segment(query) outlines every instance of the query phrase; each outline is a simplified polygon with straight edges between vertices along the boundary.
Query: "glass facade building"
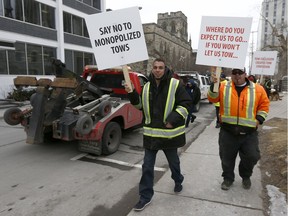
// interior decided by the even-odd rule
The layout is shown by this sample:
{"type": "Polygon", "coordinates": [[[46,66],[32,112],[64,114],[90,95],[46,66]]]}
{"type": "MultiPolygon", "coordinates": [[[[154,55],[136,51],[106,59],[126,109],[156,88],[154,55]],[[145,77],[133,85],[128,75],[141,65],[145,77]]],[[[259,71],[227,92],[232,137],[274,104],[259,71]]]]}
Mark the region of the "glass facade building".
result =
{"type": "Polygon", "coordinates": [[[51,75],[51,58],[61,59],[66,64],[66,68],[75,72],[81,74],[85,65],[90,64],[96,64],[91,45],[84,17],[88,14],[100,13],[105,10],[105,0],[12,0],[0,0],[0,75],[51,75]],[[14,48],[5,49],[2,45],[14,43],[14,48]]]}

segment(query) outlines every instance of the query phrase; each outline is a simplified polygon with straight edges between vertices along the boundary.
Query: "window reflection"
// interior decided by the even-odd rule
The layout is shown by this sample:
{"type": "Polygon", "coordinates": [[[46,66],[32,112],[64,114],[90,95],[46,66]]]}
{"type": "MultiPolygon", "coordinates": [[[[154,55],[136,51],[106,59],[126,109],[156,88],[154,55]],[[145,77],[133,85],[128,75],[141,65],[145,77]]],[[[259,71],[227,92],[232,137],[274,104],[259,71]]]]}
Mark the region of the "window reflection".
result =
{"type": "Polygon", "coordinates": [[[25,23],[26,22],[27,22],[35,24],[40,25],[40,16],[39,9],[40,11],[39,3],[33,0],[25,0],[24,3],[25,23]]]}
{"type": "Polygon", "coordinates": [[[4,0],[4,9],[5,17],[14,18],[12,19],[22,20],[23,22],[23,13],[22,0],[4,0]]]}
{"type": "Polygon", "coordinates": [[[7,62],[7,58],[6,54],[7,55],[5,50],[0,50],[0,63],[1,61],[0,68],[0,74],[8,74],[7,62]]]}
{"type": "Polygon", "coordinates": [[[83,57],[83,52],[80,52],[74,51],[74,70],[75,70],[74,72],[81,75],[83,71],[84,66],[83,57]]]}
{"type": "Polygon", "coordinates": [[[43,69],[42,52],[42,47],[37,45],[29,45],[28,43],[27,47],[27,51],[28,69],[28,74],[35,75],[43,75],[43,69]]]}
{"type": "Polygon", "coordinates": [[[25,48],[25,44],[21,43],[15,43],[14,45],[15,47],[15,51],[8,51],[9,67],[9,74],[18,74],[25,75],[27,74],[26,67],[25,48]]]}
{"type": "Polygon", "coordinates": [[[53,75],[53,71],[54,71],[52,64],[52,58],[55,58],[56,54],[56,49],[54,48],[47,47],[43,47],[44,66],[44,74],[47,75],[53,75]]]}
{"type": "Polygon", "coordinates": [[[68,13],[64,12],[63,14],[63,18],[64,32],[71,33],[72,33],[71,17],[72,15],[68,13]]]}
{"type": "Polygon", "coordinates": [[[55,29],[55,12],[54,8],[50,7],[46,5],[42,4],[41,7],[42,26],[45,26],[46,27],[55,29]]]}
{"type": "MultiPolygon", "coordinates": [[[[55,29],[55,10],[54,8],[44,4],[42,4],[34,0],[3,0],[4,6],[4,13],[5,17],[7,17],[39,25],[55,29]],[[40,17],[40,13],[41,11],[41,15],[40,17]],[[24,12],[23,10],[24,7],[24,12]]],[[[0,4],[2,4],[2,0],[0,0],[0,4]]],[[[0,14],[1,16],[1,11],[0,14]]]]}
{"type": "Polygon", "coordinates": [[[72,17],[73,27],[73,34],[80,35],[80,36],[84,35],[82,33],[82,18],[75,16],[72,17]]]}

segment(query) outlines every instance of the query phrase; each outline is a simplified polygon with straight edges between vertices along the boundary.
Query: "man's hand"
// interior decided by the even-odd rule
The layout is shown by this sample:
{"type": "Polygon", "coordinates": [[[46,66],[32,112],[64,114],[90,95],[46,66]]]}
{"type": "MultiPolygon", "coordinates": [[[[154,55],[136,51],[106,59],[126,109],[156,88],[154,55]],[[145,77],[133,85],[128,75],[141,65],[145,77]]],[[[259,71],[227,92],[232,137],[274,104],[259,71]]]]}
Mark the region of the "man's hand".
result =
{"type": "Polygon", "coordinates": [[[167,124],[166,122],[166,126],[165,124],[166,128],[173,128],[173,126],[168,122],[167,124]]]}
{"type": "Polygon", "coordinates": [[[211,75],[211,82],[216,83],[217,83],[218,79],[217,80],[216,72],[212,72],[211,75]]]}
{"type": "Polygon", "coordinates": [[[132,90],[127,84],[126,82],[124,85],[124,87],[126,92],[131,93],[132,92],[134,88],[133,84],[130,86],[132,86],[132,90]]]}

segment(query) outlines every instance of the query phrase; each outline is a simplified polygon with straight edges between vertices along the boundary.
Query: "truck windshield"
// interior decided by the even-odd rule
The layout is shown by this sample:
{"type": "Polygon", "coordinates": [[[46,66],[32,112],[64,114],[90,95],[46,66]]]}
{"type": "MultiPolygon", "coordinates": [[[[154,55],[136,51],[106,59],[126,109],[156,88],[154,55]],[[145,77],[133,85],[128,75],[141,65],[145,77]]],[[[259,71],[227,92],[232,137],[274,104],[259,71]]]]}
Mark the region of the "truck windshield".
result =
{"type": "Polygon", "coordinates": [[[124,89],[124,87],[122,84],[122,82],[124,79],[124,75],[122,74],[94,74],[91,79],[91,82],[95,84],[100,87],[109,88],[113,88],[111,89],[118,88],[124,89]]]}

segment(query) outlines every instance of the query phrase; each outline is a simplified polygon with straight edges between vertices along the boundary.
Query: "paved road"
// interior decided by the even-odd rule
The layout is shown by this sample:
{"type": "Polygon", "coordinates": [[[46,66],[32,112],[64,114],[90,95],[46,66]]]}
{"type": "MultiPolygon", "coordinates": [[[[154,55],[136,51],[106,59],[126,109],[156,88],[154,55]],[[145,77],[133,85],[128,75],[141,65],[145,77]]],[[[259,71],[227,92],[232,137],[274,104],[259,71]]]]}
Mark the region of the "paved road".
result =
{"type": "MultiPolygon", "coordinates": [[[[30,145],[25,143],[26,136],[21,126],[9,126],[0,118],[0,171],[1,175],[0,188],[0,216],[52,216],[67,215],[71,216],[106,215],[127,215],[131,210],[138,198],[138,184],[141,173],[141,166],[143,157],[142,140],[142,131],[139,129],[124,134],[120,148],[116,153],[107,157],[93,157],[92,155],[82,154],[78,151],[76,142],[52,142],[41,145],[30,145]]],[[[181,149],[181,153],[185,151],[192,141],[196,139],[211,122],[214,118],[214,109],[213,105],[204,102],[196,120],[187,130],[187,138],[189,144],[184,148],[181,149]]],[[[159,156],[156,163],[156,182],[167,172],[167,163],[163,153],[159,151],[159,156]]],[[[0,116],[3,116],[4,109],[0,109],[0,116]]]]}

